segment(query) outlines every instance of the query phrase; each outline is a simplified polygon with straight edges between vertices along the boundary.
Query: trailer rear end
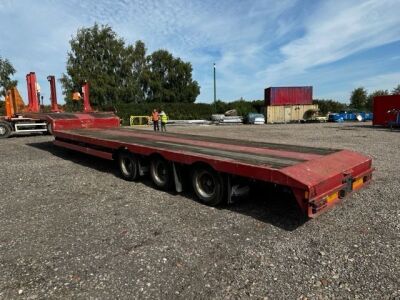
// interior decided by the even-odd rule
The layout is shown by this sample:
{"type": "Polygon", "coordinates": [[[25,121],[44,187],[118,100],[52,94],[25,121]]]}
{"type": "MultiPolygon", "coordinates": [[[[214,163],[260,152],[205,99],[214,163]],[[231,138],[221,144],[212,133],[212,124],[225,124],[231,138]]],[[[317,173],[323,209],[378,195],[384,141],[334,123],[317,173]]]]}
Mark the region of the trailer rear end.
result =
{"type": "Polygon", "coordinates": [[[308,217],[312,218],[327,210],[351,193],[367,185],[371,180],[373,171],[371,158],[351,150],[327,149],[290,145],[256,142],[172,133],[161,134],[148,131],[114,127],[116,128],[82,128],[54,130],[55,145],[117,162],[123,179],[136,180],[148,173],[156,186],[161,189],[174,189],[179,193],[190,184],[197,196],[204,203],[210,205],[218,205],[224,202],[230,202],[232,198],[241,188],[254,182],[264,182],[283,187],[291,191],[300,208],[308,217]]]}

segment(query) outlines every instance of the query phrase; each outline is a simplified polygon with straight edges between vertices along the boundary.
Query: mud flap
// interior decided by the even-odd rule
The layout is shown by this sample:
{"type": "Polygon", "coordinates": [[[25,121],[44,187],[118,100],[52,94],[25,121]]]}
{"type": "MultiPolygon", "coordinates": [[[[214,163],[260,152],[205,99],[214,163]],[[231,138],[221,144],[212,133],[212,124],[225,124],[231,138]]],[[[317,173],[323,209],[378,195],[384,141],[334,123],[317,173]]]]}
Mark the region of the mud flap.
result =
{"type": "Polygon", "coordinates": [[[230,204],[235,203],[234,198],[242,197],[246,195],[250,192],[250,188],[248,185],[244,185],[234,184],[233,185],[231,176],[226,176],[226,183],[227,199],[227,203],[230,204]]]}
{"type": "Polygon", "coordinates": [[[178,192],[179,193],[183,191],[183,187],[181,177],[181,173],[179,171],[179,166],[178,166],[174,163],[172,163],[173,167],[173,172],[175,187],[176,192],[178,192]]]}

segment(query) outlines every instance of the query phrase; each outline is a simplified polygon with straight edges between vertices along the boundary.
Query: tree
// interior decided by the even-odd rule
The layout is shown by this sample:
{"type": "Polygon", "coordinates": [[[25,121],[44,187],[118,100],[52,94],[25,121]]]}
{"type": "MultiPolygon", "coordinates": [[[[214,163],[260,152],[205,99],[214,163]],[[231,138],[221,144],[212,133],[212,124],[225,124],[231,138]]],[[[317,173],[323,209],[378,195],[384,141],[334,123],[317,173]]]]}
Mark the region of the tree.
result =
{"type": "Polygon", "coordinates": [[[365,106],[368,111],[372,111],[373,107],[373,103],[374,97],[379,96],[389,95],[389,94],[388,90],[377,90],[368,95],[367,99],[366,106],[365,106]]]}
{"type": "Polygon", "coordinates": [[[143,83],[143,73],[146,67],[146,48],[144,43],[140,40],[135,42],[135,46],[128,45],[125,50],[125,58],[124,56],[121,72],[122,85],[121,98],[125,103],[132,102],[137,103],[141,102],[145,100],[145,89],[143,83]]]}
{"type": "Polygon", "coordinates": [[[81,83],[86,80],[90,83],[91,103],[98,106],[105,106],[114,105],[118,102],[139,102],[144,99],[143,92],[140,86],[140,82],[139,77],[145,63],[145,54],[146,50],[144,44],[140,41],[136,42],[135,46],[131,46],[125,47],[125,42],[108,26],[95,24],[93,27],[79,29],[76,36],[70,40],[71,50],[68,54],[67,65],[67,74],[64,74],[60,80],[64,88],[67,104],[70,100],[70,96],[73,90],[80,90],[81,83]]]}
{"type": "Polygon", "coordinates": [[[6,91],[11,88],[16,86],[17,84],[17,80],[13,80],[12,81],[11,76],[15,74],[16,70],[8,59],[3,59],[0,55],[0,95],[4,97],[6,96],[6,91]]]}
{"type": "Polygon", "coordinates": [[[174,58],[167,50],[159,50],[150,55],[146,56],[146,47],[142,41],[138,41],[133,45],[126,45],[123,39],[119,38],[115,32],[108,26],[96,24],[92,27],[79,29],[70,42],[71,50],[68,54],[67,65],[67,74],[63,74],[61,81],[68,104],[71,100],[71,93],[75,90],[79,90],[82,82],[86,79],[90,84],[91,102],[95,105],[102,107],[123,103],[139,103],[144,101],[159,102],[194,102],[199,93],[200,89],[196,81],[192,80],[192,67],[190,63],[184,62],[179,58],[174,58]]]}
{"type": "Polygon", "coordinates": [[[337,112],[344,111],[347,109],[347,105],[344,103],[339,102],[334,100],[316,99],[314,101],[313,99],[313,104],[317,104],[320,112],[324,115],[328,114],[330,112],[332,113],[337,112]]]}
{"type": "Polygon", "coordinates": [[[364,87],[360,87],[353,90],[350,99],[350,107],[354,109],[361,110],[365,108],[366,107],[367,99],[367,92],[364,87]]]}
{"type": "Polygon", "coordinates": [[[184,62],[179,58],[174,58],[171,53],[165,50],[157,50],[147,57],[147,65],[146,70],[143,74],[143,78],[142,80],[145,88],[147,100],[153,102],[184,102],[193,103],[200,92],[200,88],[197,82],[192,79],[192,67],[190,63],[184,62]]]}
{"type": "Polygon", "coordinates": [[[400,95],[400,84],[398,84],[397,87],[394,88],[391,93],[393,95],[400,95]]]}

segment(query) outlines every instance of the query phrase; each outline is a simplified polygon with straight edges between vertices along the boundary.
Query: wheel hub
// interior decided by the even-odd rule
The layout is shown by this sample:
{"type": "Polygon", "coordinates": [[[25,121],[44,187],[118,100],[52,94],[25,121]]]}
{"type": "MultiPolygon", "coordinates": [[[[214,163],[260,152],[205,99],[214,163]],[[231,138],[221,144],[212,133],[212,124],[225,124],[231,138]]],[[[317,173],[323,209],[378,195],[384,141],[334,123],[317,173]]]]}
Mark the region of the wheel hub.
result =
{"type": "Polygon", "coordinates": [[[198,192],[204,197],[207,198],[212,197],[215,193],[216,185],[214,179],[209,173],[205,172],[198,175],[196,182],[198,192]]]}

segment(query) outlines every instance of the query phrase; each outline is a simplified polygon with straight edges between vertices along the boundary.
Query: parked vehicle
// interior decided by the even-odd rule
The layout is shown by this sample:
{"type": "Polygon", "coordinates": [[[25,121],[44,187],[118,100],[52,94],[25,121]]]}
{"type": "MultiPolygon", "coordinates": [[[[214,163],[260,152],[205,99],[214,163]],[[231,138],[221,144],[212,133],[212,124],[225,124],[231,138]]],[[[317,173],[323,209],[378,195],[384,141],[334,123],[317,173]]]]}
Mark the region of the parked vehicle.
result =
{"type": "Polygon", "coordinates": [[[249,113],[244,119],[244,123],[246,124],[250,124],[261,125],[265,124],[265,118],[263,114],[257,113],[249,113]]]}

